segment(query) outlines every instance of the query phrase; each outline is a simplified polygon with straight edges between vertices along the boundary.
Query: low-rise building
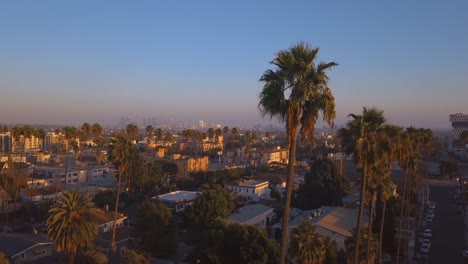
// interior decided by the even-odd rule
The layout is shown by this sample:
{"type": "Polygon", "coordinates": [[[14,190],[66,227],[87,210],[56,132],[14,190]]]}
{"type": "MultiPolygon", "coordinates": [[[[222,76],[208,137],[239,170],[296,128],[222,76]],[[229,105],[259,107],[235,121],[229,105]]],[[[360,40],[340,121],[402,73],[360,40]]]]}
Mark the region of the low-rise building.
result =
{"type": "Polygon", "coordinates": [[[192,172],[200,172],[200,171],[204,172],[208,171],[208,168],[209,160],[208,156],[198,157],[186,157],[182,155],[178,154],[175,154],[171,155],[171,162],[173,162],[177,165],[178,171],[178,176],[187,176],[192,172]]]}
{"type": "Polygon", "coordinates": [[[264,229],[268,227],[276,222],[276,215],[274,212],[274,208],[269,207],[261,204],[253,204],[251,205],[247,205],[238,209],[225,220],[229,223],[236,223],[255,226],[258,226],[264,229]]]}
{"type": "MultiPolygon", "coordinates": [[[[323,206],[318,209],[304,211],[294,208],[291,209],[290,216],[290,220],[288,226],[290,235],[294,229],[298,227],[301,221],[310,221],[316,228],[316,232],[321,235],[329,238],[337,243],[337,250],[345,250],[345,246],[344,242],[347,238],[352,236],[351,232],[356,225],[358,214],[357,210],[340,207],[335,207],[323,206]]],[[[278,223],[271,227],[280,231],[281,227],[281,223],[278,223]]],[[[363,223],[368,223],[369,219],[368,215],[363,215],[363,223]]]]}
{"type": "Polygon", "coordinates": [[[108,255],[112,252],[111,243],[112,236],[114,225],[114,220],[116,216],[116,239],[115,239],[117,250],[122,257],[124,255],[130,243],[134,241],[130,226],[129,228],[128,218],[125,214],[117,213],[116,215],[114,211],[109,211],[107,207],[106,209],[98,209],[99,216],[96,220],[98,224],[98,236],[96,239],[96,248],[100,251],[108,255]]]}
{"type": "Polygon", "coordinates": [[[179,190],[174,192],[164,194],[154,197],[152,197],[152,200],[156,201],[157,200],[161,202],[165,205],[170,209],[176,212],[180,212],[184,210],[189,205],[191,205],[198,195],[198,192],[186,191],[179,190]]]}
{"type": "Polygon", "coordinates": [[[19,194],[22,200],[25,201],[29,201],[35,203],[43,203],[55,200],[58,196],[59,198],[62,193],[62,189],[55,186],[47,186],[39,188],[22,189],[19,194]]]}
{"type": "Polygon", "coordinates": [[[45,235],[39,234],[10,233],[0,233],[0,252],[4,253],[12,264],[31,263],[38,261],[48,256],[51,256],[55,250],[53,242],[49,241],[45,235]]]}
{"type": "Polygon", "coordinates": [[[250,200],[258,200],[260,196],[261,196],[267,191],[269,186],[269,182],[267,181],[255,180],[237,180],[239,181],[234,181],[225,185],[225,188],[235,193],[236,196],[242,196],[247,198],[250,200]]]}
{"type": "MultiPolygon", "coordinates": [[[[99,218],[97,219],[96,219],[98,226],[98,233],[103,233],[114,230],[113,229],[115,216],[116,215],[114,211],[111,211],[106,208],[107,209],[98,209],[99,218]]],[[[116,227],[118,228],[124,226],[125,222],[128,218],[128,217],[120,213],[117,213],[116,227]]]]}
{"type": "MultiPolygon", "coordinates": [[[[63,185],[70,184],[78,184],[86,182],[86,171],[84,168],[74,167],[65,168],[59,167],[35,167],[33,172],[29,178],[35,179],[30,181],[31,183],[35,180],[43,180],[45,186],[40,186],[38,187],[50,186],[54,186],[57,184],[63,185]]],[[[29,187],[34,189],[34,186],[29,187]]]]}

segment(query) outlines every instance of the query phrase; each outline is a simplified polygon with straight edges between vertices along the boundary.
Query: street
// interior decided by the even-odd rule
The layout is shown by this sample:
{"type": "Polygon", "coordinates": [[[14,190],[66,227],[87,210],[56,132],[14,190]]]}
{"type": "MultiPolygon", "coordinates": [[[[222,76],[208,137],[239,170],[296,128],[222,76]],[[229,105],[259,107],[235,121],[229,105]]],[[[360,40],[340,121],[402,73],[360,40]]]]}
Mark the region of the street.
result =
{"type": "Polygon", "coordinates": [[[454,203],[453,196],[456,192],[455,184],[447,181],[438,181],[432,180],[430,183],[430,200],[436,202],[435,215],[432,226],[432,244],[429,255],[429,263],[448,263],[452,264],[461,263],[465,263],[462,253],[466,246],[465,243],[465,234],[464,219],[462,215],[456,212],[462,207],[454,203]]]}

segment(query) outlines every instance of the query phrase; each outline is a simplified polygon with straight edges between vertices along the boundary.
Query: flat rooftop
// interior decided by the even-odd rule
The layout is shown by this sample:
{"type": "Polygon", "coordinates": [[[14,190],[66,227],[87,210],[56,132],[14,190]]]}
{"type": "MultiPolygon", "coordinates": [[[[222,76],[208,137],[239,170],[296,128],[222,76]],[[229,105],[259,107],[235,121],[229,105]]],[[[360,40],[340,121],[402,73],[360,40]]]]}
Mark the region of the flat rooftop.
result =
{"type": "Polygon", "coordinates": [[[228,219],[231,221],[239,223],[244,223],[260,215],[269,211],[273,212],[273,208],[260,204],[255,204],[251,205],[247,205],[241,208],[236,212],[230,215],[228,219]]]}
{"type": "Polygon", "coordinates": [[[244,181],[236,181],[228,183],[227,186],[241,186],[254,187],[260,185],[264,185],[264,184],[268,185],[269,183],[268,181],[262,180],[246,180],[244,181]]]}
{"type": "Polygon", "coordinates": [[[194,200],[198,194],[197,192],[178,190],[180,191],[177,191],[160,195],[156,197],[152,197],[152,199],[156,199],[156,198],[162,201],[170,202],[174,202],[189,201],[194,200]]]}

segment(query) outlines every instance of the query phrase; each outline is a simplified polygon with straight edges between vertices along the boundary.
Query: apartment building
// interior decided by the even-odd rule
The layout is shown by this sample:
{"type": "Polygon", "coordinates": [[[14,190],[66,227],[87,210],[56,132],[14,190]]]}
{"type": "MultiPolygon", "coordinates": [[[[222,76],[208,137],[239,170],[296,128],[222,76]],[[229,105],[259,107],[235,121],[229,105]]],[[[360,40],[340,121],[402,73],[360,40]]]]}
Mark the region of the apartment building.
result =
{"type": "Polygon", "coordinates": [[[12,137],[9,131],[5,133],[0,133],[0,152],[7,153],[11,152],[12,148],[12,137]]]}
{"type": "Polygon", "coordinates": [[[458,113],[454,114],[452,114],[449,116],[452,128],[452,135],[453,139],[458,140],[460,136],[460,135],[463,131],[468,130],[468,114],[458,113]]]}
{"type": "Polygon", "coordinates": [[[267,181],[255,180],[237,180],[239,181],[234,181],[225,185],[225,188],[235,193],[237,197],[238,196],[241,196],[246,198],[250,200],[259,200],[259,198],[269,190],[269,182],[267,181]]]}
{"type": "Polygon", "coordinates": [[[71,184],[86,183],[86,170],[83,168],[74,167],[68,168],[42,167],[36,167],[28,180],[28,188],[40,188],[46,186],[55,186],[58,182],[62,185],[71,184]]]}

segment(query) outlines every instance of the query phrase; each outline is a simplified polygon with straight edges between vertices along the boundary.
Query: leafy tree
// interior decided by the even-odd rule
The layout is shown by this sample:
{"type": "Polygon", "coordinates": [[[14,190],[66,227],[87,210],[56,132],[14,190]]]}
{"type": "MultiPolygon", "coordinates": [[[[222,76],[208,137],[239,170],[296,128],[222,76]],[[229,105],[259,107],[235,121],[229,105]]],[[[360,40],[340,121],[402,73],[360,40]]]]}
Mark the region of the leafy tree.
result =
{"type": "Polygon", "coordinates": [[[88,248],[81,249],[80,248],[79,253],[76,258],[75,261],[76,264],[107,264],[109,261],[107,257],[104,253],[98,251],[93,247],[86,247],[88,248]]]}
{"type": "Polygon", "coordinates": [[[153,256],[162,257],[170,256],[174,253],[176,248],[175,233],[175,227],[172,218],[171,211],[163,204],[159,202],[153,202],[146,200],[140,205],[137,215],[136,232],[139,238],[141,244],[145,251],[151,252],[153,256]]]}
{"type": "Polygon", "coordinates": [[[350,185],[347,179],[342,177],[333,161],[327,158],[323,158],[317,160],[311,167],[310,172],[305,175],[305,182],[298,191],[297,202],[297,207],[304,209],[314,209],[323,205],[334,206],[338,206],[342,205],[342,198],[346,193],[345,186],[350,185]]]}
{"type": "Polygon", "coordinates": [[[151,264],[151,263],[150,259],[146,256],[142,254],[140,254],[136,251],[131,249],[127,249],[126,252],[125,256],[123,258],[122,263],[125,264],[133,264],[137,263],[142,264],[151,264]]]}
{"type": "Polygon", "coordinates": [[[321,112],[325,121],[331,125],[335,116],[335,105],[334,98],[328,84],[328,78],[326,71],[338,64],[334,62],[316,64],[318,48],[311,49],[306,43],[300,43],[278,53],[271,63],[276,66],[277,70],[267,70],[260,79],[265,84],[259,96],[260,101],[258,107],[263,116],[275,117],[286,124],[287,135],[289,150],[289,165],[286,189],[282,240],[281,238],[280,264],[284,264],[287,251],[288,226],[291,197],[294,174],[294,167],[296,160],[297,137],[300,133],[302,141],[313,141],[315,123],[321,112]]]}
{"type": "Polygon", "coordinates": [[[282,197],[280,191],[279,192],[276,188],[272,187],[270,189],[270,197],[277,200],[281,200],[282,197]]]}
{"type": "Polygon", "coordinates": [[[207,227],[214,222],[217,218],[224,218],[230,215],[234,208],[234,204],[228,192],[222,187],[218,185],[214,185],[207,188],[194,200],[193,205],[186,208],[185,216],[188,221],[193,223],[199,227],[203,229],[207,227]]]}
{"type": "Polygon", "coordinates": [[[439,167],[441,176],[444,177],[448,175],[452,176],[453,174],[458,173],[459,169],[459,167],[458,162],[457,162],[453,160],[442,160],[439,167]]]}
{"type": "Polygon", "coordinates": [[[277,253],[278,249],[276,243],[268,238],[265,230],[255,226],[236,224],[226,224],[219,222],[208,232],[207,237],[194,247],[192,258],[195,261],[200,259],[200,263],[222,263],[226,264],[251,263],[259,263],[270,264],[277,263],[277,253]]]}
{"type": "Polygon", "coordinates": [[[100,208],[104,208],[106,205],[109,206],[110,211],[115,209],[115,192],[111,190],[103,190],[105,191],[100,191],[94,196],[92,200],[95,205],[100,208]]]}
{"type": "Polygon", "coordinates": [[[64,252],[69,258],[69,263],[74,263],[75,257],[81,250],[93,246],[93,243],[98,233],[98,227],[96,221],[98,217],[98,212],[92,202],[91,202],[84,196],[75,191],[76,192],[65,192],[57,201],[57,207],[52,207],[49,211],[49,216],[46,222],[48,229],[48,238],[54,242],[58,252],[64,252]]]}
{"type": "Polygon", "coordinates": [[[326,257],[327,249],[327,242],[326,238],[316,233],[316,229],[314,225],[309,221],[304,220],[300,222],[298,227],[292,232],[290,244],[290,254],[293,259],[297,259],[300,263],[305,264],[316,264],[323,263],[326,257]]]}

